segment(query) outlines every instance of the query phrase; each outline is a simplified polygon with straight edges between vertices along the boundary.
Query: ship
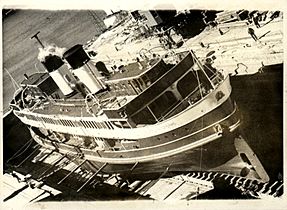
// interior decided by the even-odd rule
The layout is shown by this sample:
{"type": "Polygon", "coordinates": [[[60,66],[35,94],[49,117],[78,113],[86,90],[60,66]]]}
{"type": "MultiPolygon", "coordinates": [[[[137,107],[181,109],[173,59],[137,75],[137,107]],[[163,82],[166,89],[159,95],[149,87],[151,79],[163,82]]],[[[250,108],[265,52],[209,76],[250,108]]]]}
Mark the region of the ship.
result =
{"type": "MultiPolygon", "coordinates": [[[[166,54],[158,54],[148,50],[142,50],[140,56],[129,53],[130,60],[124,56],[118,59],[111,59],[110,55],[87,50],[85,46],[77,44],[69,49],[60,48],[54,45],[50,46],[44,46],[38,38],[38,33],[32,37],[37,39],[41,46],[38,58],[45,68],[47,72],[40,72],[30,75],[26,75],[10,104],[14,113],[29,129],[34,140],[44,148],[60,153],[67,157],[73,157],[73,161],[82,167],[95,173],[118,174],[125,176],[144,176],[148,174],[189,171],[206,171],[223,172],[246,177],[251,176],[268,182],[268,177],[261,176],[255,172],[254,163],[254,154],[249,150],[245,153],[241,150],[236,138],[240,135],[238,129],[241,123],[240,113],[235,101],[230,97],[232,90],[229,77],[225,72],[214,68],[208,59],[199,59],[193,50],[187,48],[176,53],[166,50],[166,54]],[[108,61],[102,60],[105,56],[108,61]]],[[[163,43],[164,48],[173,46],[183,49],[184,40],[174,42],[168,29],[157,33],[163,43]]],[[[145,27],[138,26],[138,33],[147,32],[145,27]]],[[[120,20],[117,25],[127,23],[120,20]]]]}

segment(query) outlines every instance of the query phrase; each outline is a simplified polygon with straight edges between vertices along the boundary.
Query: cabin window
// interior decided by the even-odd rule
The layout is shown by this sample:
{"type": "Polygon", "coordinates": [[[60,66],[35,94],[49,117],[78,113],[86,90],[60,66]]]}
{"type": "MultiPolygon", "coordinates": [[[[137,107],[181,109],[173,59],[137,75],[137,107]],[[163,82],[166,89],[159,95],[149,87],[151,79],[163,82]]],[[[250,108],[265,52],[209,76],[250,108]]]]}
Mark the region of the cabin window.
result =
{"type": "Polygon", "coordinates": [[[83,121],[80,121],[81,125],[84,127],[86,127],[83,121]]]}
{"type": "Polygon", "coordinates": [[[198,87],[198,82],[196,78],[195,72],[190,72],[187,74],[178,82],[177,87],[178,90],[183,98],[185,98],[187,96],[194,90],[198,87]]]}
{"type": "Polygon", "coordinates": [[[44,117],[46,118],[44,118],[46,123],[49,123],[48,118],[44,117]]]}
{"type": "Polygon", "coordinates": [[[108,122],[109,126],[110,124],[111,129],[115,129],[114,128],[111,122],[108,122]]]}
{"type": "Polygon", "coordinates": [[[65,125],[65,126],[69,126],[69,124],[67,120],[63,120],[63,121],[65,125]]]}
{"type": "Polygon", "coordinates": [[[127,83],[129,87],[130,91],[131,89],[133,94],[134,93],[137,94],[137,92],[135,88],[135,86],[134,88],[132,84],[129,80],[127,83]]]}
{"type": "Polygon", "coordinates": [[[96,128],[93,122],[94,121],[89,121],[91,128],[96,128]]]}
{"type": "Polygon", "coordinates": [[[71,121],[71,124],[75,127],[77,127],[75,123],[75,121],[71,121]]]}
{"type": "Polygon", "coordinates": [[[113,128],[110,122],[105,122],[109,129],[113,129],[113,128]]]}
{"type": "Polygon", "coordinates": [[[72,121],[70,120],[66,120],[67,124],[72,127],[74,127],[74,125],[72,121]]]}
{"type": "Polygon", "coordinates": [[[153,113],[158,119],[164,116],[177,102],[177,100],[173,93],[171,91],[167,91],[163,94],[149,105],[149,107],[152,111],[153,113]]]}
{"type": "Polygon", "coordinates": [[[68,122],[65,120],[63,120],[63,122],[65,126],[69,126],[68,122]]]}
{"type": "Polygon", "coordinates": [[[65,124],[64,120],[60,120],[62,125],[65,126],[65,124]]]}
{"type": "Polygon", "coordinates": [[[132,121],[136,124],[155,124],[153,123],[157,122],[153,115],[151,113],[148,109],[149,108],[145,108],[143,109],[138,113],[131,117],[132,121]]]}
{"type": "Polygon", "coordinates": [[[143,81],[147,87],[151,85],[151,81],[150,80],[147,76],[148,75],[143,75],[142,78],[143,81]]]}
{"type": "Polygon", "coordinates": [[[133,80],[132,81],[132,82],[135,88],[141,92],[142,90],[140,86],[140,85],[136,79],[135,79],[133,80]]]}
{"type": "Polygon", "coordinates": [[[86,121],[87,127],[89,128],[93,128],[90,122],[91,121],[86,121]]]}
{"type": "Polygon", "coordinates": [[[142,78],[141,76],[139,79],[138,77],[138,81],[140,85],[140,88],[141,86],[144,90],[146,88],[146,84],[142,78]]]}
{"type": "MultiPolygon", "coordinates": [[[[46,120],[45,117],[42,117],[42,122],[43,120],[46,124],[46,120]]],[[[26,116],[28,119],[27,115],[26,116]]]]}
{"type": "Polygon", "coordinates": [[[93,127],[90,121],[86,121],[86,123],[89,128],[93,128],[93,127]]]}
{"type": "Polygon", "coordinates": [[[91,124],[93,128],[97,128],[97,126],[95,122],[94,121],[90,121],[91,124]]]}
{"type": "Polygon", "coordinates": [[[110,147],[114,147],[115,145],[115,140],[113,139],[105,139],[104,142],[110,147]]]}
{"type": "Polygon", "coordinates": [[[70,124],[68,120],[64,120],[67,126],[70,126],[70,124]]]}

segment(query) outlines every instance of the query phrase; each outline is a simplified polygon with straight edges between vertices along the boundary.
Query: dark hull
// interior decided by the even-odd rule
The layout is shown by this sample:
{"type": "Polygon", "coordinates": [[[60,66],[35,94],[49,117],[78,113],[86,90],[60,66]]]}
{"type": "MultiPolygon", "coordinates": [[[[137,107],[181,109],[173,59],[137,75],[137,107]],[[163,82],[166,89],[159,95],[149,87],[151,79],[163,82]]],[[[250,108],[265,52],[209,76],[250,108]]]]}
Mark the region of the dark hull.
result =
{"type": "MultiPolygon", "coordinates": [[[[120,174],[123,176],[132,176],[134,178],[156,177],[163,173],[169,174],[169,173],[173,174],[178,172],[205,171],[220,171],[222,167],[229,168],[225,172],[240,176],[243,169],[242,164],[234,165],[234,161],[231,165],[228,162],[236,157],[239,157],[239,153],[235,147],[234,140],[237,135],[235,131],[234,133],[226,132],[224,136],[196,148],[178,154],[163,158],[161,158],[146,162],[129,164],[117,164],[101,162],[96,161],[85,158],[85,162],[81,167],[91,171],[96,172],[104,165],[106,166],[100,170],[101,173],[114,174],[120,174]]],[[[84,161],[83,157],[75,160],[76,165],[81,163],[84,161]]],[[[65,151],[67,153],[73,151],[65,151]]]]}
{"type": "MultiPolygon", "coordinates": [[[[237,107],[232,104],[230,100],[210,113],[182,127],[175,131],[176,137],[168,139],[164,138],[165,142],[159,141],[155,139],[150,139],[150,141],[157,144],[145,148],[119,151],[101,151],[94,149],[88,149],[57,142],[48,139],[35,128],[31,132],[35,140],[44,147],[56,150],[63,154],[71,153],[74,154],[81,154],[81,158],[76,161],[80,164],[83,160],[87,160],[83,166],[87,169],[95,172],[101,168],[101,172],[110,174],[117,173],[125,175],[133,174],[133,176],[138,175],[156,173],[161,173],[167,170],[170,172],[195,171],[217,171],[218,169],[238,155],[238,153],[234,145],[234,140],[236,129],[240,124],[240,119],[237,107]],[[186,127],[194,129],[191,133],[187,132],[186,127]],[[216,129],[217,125],[221,125],[221,130],[216,129]],[[195,126],[200,124],[200,127],[195,126]],[[102,168],[103,164],[106,167],[102,168]]],[[[228,172],[239,175],[242,168],[233,165],[229,167],[228,172]]],[[[164,136],[168,136],[167,132],[164,136]]]]}
{"type": "MultiPolygon", "coordinates": [[[[234,139],[237,135],[235,131],[232,133],[228,131],[223,133],[223,136],[215,139],[208,143],[186,151],[166,157],[144,162],[137,162],[126,164],[117,164],[109,162],[95,161],[86,156],[75,160],[78,165],[85,160],[87,161],[81,167],[94,172],[98,171],[104,164],[106,166],[101,169],[101,173],[106,173],[111,174],[118,173],[124,176],[142,177],[147,175],[156,176],[164,172],[179,172],[202,171],[217,171],[224,166],[229,169],[226,172],[237,175],[240,175],[242,169],[243,169],[242,165],[228,165],[228,162],[236,157],[239,157],[238,152],[234,144],[234,139]]],[[[70,152],[75,152],[72,150],[60,150],[61,153],[66,154],[70,152]]]]}
{"type": "MultiPolygon", "coordinates": [[[[157,159],[153,161],[135,164],[107,164],[101,172],[110,173],[115,173],[139,175],[145,174],[162,173],[167,170],[170,172],[195,171],[215,171],[217,167],[219,167],[223,165],[238,154],[234,145],[233,138],[227,137],[228,136],[220,138],[200,147],[168,157],[164,158],[157,159]]],[[[104,163],[99,162],[91,161],[86,166],[94,171],[98,170],[104,163]]]]}

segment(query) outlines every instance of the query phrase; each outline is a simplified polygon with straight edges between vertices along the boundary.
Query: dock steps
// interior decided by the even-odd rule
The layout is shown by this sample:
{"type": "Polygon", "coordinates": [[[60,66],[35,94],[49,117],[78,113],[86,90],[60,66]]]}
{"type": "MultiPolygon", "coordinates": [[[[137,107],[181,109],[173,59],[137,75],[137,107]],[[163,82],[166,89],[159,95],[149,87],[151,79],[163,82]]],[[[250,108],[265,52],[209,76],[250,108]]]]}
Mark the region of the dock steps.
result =
{"type": "MultiPolygon", "coordinates": [[[[129,180],[128,175],[126,179],[124,179],[118,174],[102,174],[102,170],[106,164],[104,164],[95,171],[91,171],[84,167],[83,167],[88,160],[83,160],[78,154],[69,154],[63,155],[55,151],[44,151],[36,161],[45,161],[49,159],[50,166],[41,169],[37,180],[43,180],[54,174],[60,170],[66,168],[69,172],[58,180],[57,184],[62,184],[69,178],[75,178],[79,185],[75,191],[79,192],[85,187],[96,188],[99,183],[104,183],[138,195],[140,197],[148,197],[155,200],[188,200],[197,198],[201,194],[205,193],[214,189],[214,185],[215,181],[219,181],[224,182],[231,186],[235,187],[243,193],[255,198],[270,196],[271,197],[280,197],[283,193],[283,182],[278,180],[273,182],[264,182],[256,179],[252,179],[219,172],[203,171],[198,171],[180,174],[169,177],[165,177],[168,171],[169,167],[159,175],[158,179],[150,180],[129,180]],[[76,158],[78,165],[74,164],[76,158]]],[[[133,169],[137,167],[138,163],[135,163],[131,169],[129,174],[131,178],[132,176],[133,169]]]]}
{"type": "Polygon", "coordinates": [[[255,198],[259,198],[263,195],[267,196],[278,197],[283,194],[283,182],[277,181],[272,183],[268,182],[264,183],[259,180],[246,178],[229,174],[214,172],[190,172],[192,173],[177,175],[170,178],[162,178],[158,180],[153,180],[143,181],[137,180],[131,183],[128,187],[129,191],[136,193],[143,196],[148,196],[153,199],[158,200],[185,199],[187,200],[196,198],[198,195],[214,189],[213,182],[215,178],[223,182],[227,183],[231,186],[235,187],[243,193],[255,198]]]}

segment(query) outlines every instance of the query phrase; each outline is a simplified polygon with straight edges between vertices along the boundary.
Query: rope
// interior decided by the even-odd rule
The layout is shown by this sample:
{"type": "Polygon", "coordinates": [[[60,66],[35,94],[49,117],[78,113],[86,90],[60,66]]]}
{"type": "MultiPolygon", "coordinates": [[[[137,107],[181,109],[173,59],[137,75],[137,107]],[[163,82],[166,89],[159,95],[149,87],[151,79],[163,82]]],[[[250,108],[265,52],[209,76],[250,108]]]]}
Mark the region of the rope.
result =
{"type": "Polygon", "coordinates": [[[33,141],[32,137],[28,142],[23,145],[11,158],[7,160],[7,163],[11,161],[11,160],[16,158],[23,154],[31,145],[33,141]],[[28,145],[22,152],[21,150],[28,144],[28,145]],[[17,153],[20,152],[19,154],[17,153]]]}
{"type": "Polygon", "coordinates": [[[66,166],[68,165],[77,158],[79,157],[77,153],[72,159],[69,159],[67,155],[66,158],[69,160],[61,161],[59,161],[63,163],[60,163],[54,167],[58,167],[49,173],[39,178],[39,181],[43,181],[42,180],[49,177],[55,173],[62,169],[66,166]]]}
{"type": "MultiPolygon", "coordinates": [[[[203,149],[201,144],[200,149],[200,171],[202,171],[202,157],[203,153],[202,155],[203,149]]],[[[202,129],[203,127],[203,116],[201,121],[202,123],[202,129]]],[[[201,133],[201,138],[203,138],[203,133],[201,133]]]]}

